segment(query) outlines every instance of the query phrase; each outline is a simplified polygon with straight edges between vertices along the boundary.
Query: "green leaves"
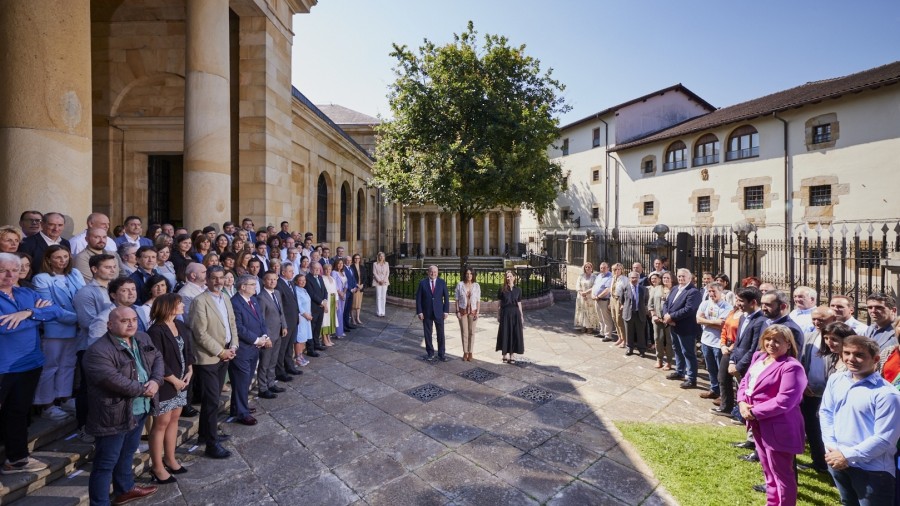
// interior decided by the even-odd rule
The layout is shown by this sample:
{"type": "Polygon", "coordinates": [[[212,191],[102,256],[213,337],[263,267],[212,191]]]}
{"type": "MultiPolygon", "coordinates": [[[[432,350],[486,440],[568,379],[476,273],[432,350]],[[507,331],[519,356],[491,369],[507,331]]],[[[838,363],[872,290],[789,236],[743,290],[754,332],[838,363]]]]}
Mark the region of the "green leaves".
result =
{"type": "Polygon", "coordinates": [[[548,160],[547,149],[557,136],[558,121],[554,116],[569,109],[559,94],[564,87],[550,77],[551,72],[541,73],[539,61],[525,54],[525,46],[512,47],[505,36],[485,35],[481,48],[471,20],[465,32],[455,35],[452,43],[441,45],[426,40],[416,53],[395,44],[391,55],[398,60],[394,70],[398,79],[390,86],[388,96],[394,119],[379,125],[373,183],[382,189],[389,199],[407,204],[431,203],[471,217],[498,206],[523,207],[541,211],[551,206],[562,180],[561,168],[548,160]]]}

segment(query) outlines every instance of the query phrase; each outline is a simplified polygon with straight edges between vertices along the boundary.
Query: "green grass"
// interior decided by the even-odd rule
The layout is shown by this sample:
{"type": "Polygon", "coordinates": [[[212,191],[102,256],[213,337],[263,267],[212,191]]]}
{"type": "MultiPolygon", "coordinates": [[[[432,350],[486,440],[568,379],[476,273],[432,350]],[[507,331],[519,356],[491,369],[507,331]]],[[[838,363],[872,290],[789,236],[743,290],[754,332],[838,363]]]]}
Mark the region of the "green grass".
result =
{"type": "MultiPolygon", "coordinates": [[[[667,490],[684,506],[735,505],[756,505],[765,503],[765,495],[750,489],[755,484],[764,484],[761,466],[740,461],[737,457],[748,451],[731,447],[729,443],[744,440],[746,433],[742,426],[714,427],[703,425],[654,424],[631,422],[618,422],[617,426],[629,442],[633,445],[667,490]]],[[[818,474],[811,470],[799,471],[798,505],[840,504],[840,499],[829,474],[818,474]]],[[[807,455],[800,455],[797,463],[810,465],[810,460],[807,455]]]]}

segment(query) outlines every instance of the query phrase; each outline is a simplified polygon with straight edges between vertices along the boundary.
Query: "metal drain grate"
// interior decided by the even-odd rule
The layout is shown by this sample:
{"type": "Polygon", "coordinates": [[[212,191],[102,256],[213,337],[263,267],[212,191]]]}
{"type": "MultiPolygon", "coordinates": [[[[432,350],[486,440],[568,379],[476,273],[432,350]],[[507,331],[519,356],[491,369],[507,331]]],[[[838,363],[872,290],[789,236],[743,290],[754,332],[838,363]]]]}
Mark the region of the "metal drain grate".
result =
{"type": "Polygon", "coordinates": [[[528,386],[510,394],[538,404],[543,404],[548,402],[553,399],[553,393],[535,386],[528,386]]]}
{"type": "Polygon", "coordinates": [[[496,373],[479,367],[459,373],[458,375],[464,378],[475,382],[481,384],[485,382],[499,377],[500,375],[496,373]]]}
{"type": "Polygon", "coordinates": [[[406,394],[414,398],[423,402],[429,402],[451,392],[433,384],[425,384],[405,391],[406,394]]]}

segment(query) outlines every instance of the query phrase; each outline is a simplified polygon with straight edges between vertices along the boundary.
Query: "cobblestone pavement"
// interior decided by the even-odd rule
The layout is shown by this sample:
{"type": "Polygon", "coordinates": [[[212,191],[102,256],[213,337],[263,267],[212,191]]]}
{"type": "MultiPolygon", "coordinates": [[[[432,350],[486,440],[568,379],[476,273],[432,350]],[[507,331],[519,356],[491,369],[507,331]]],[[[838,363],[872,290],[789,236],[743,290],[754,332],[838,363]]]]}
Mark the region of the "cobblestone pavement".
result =
{"type": "Polygon", "coordinates": [[[613,426],[614,419],[665,422],[717,423],[695,390],[682,390],[655,368],[653,358],[624,357],[623,350],[591,336],[572,332],[573,302],[565,302],[526,314],[525,355],[518,365],[503,364],[494,350],[497,320],[488,314],[479,320],[473,361],[462,361],[458,325],[454,316],[447,321],[449,363],[423,362],[422,327],[410,310],[388,307],[388,318],[377,318],[369,312],[373,300],[368,299],[363,314],[364,324],[312,362],[277,400],[253,399],[259,424],[253,428],[224,422],[234,456],[223,461],[199,457],[202,447],[188,453],[191,443],[179,449],[190,471],[140,504],[186,504],[441,505],[529,505],[674,504],[673,500],[613,426]]]}

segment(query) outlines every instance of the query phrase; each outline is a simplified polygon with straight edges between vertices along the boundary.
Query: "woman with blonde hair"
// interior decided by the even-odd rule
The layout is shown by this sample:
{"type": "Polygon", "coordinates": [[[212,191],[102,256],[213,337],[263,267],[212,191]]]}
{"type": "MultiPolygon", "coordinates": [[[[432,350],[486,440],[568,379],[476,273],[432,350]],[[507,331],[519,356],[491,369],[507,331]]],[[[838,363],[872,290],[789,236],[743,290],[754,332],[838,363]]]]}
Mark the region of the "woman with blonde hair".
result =
{"type": "Polygon", "coordinates": [[[593,264],[587,261],[583,266],[583,271],[576,283],[576,302],[574,320],[575,330],[581,330],[586,333],[591,332],[598,328],[599,324],[599,316],[597,312],[596,304],[592,297],[592,289],[596,279],[596,275],[593,271],[593,264]]]}
{"type": "Polygon", "coordinates": [[[373,266],[373,285],[376,290],[376,316],[385,318],[386,296],[389,284],[390,268],[389,264],[385,260],[385,253],[379,252],[377,256],[376,261],[373,266]]]}

